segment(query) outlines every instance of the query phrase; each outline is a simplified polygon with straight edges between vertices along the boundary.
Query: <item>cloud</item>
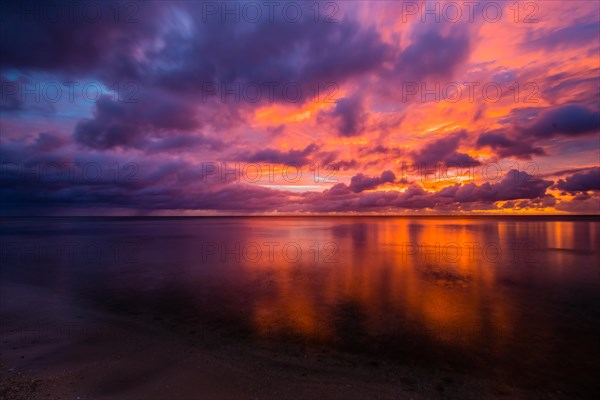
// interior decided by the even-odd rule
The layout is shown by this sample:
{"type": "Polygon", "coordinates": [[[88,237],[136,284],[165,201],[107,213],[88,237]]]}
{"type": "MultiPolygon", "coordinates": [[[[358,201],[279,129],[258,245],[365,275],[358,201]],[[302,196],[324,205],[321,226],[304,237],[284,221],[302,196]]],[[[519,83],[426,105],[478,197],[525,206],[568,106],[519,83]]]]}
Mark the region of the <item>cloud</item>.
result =
{"type": "Polygon", "coordinates": [[[546,194],[546,189],[554,183],[531,175],[523,171],[514,170],[510,170],[507,174],[500,182],[492,184],[488,182],[481,185],[473,183],[463,185],[459,184],[442,189],[435,196],[460,203],[477,202],[491,202],[522,199],[532,199],[542,197],[546,194]]]}
{"type": "MultiPolygon", "coordinates": [[[[542,179],[529,174],[523,171],[514,170],[510,170],[502,181],[496,184],[490,185],[496,201],[503,200],[526,199],[531,199],[545,196],[547,188],[551,186],[553,182],[542,179]]],[[[487,186],[485,184],[481,186],[487,186]]]]}
{"type": "Polygon", "coordinates": [[[481,134],[478,138],[476,144],[477,148],[488,147],[495,151],[496,155],[500,158],[516,157],[522,159],[531,159],[532,156],[542,156],[546,154],[543,148],[534,145],[525,140],[516,140],[508,137],[508,136],[503,130],[499,130],[481,134]]]}
{"type": "Polygon", "coordinates": [[[531,135],[542,138],[550,138],[558,135],[571,136],[578,136],[596,132],[600,129],[600,113],[592,111],[580,105],[566,105],[546,110],[539,115],[531,125],[522,128],[522,135],[525,136],[531,135]]]}
{"type": "Polygon", "coordinates": [[[502,207],[504,209],[544,209],[548,207],[553,207],[558,203],[555,197],[548,195],[545,196],[540,198],[510,201],[505,202],[502,207]]]}
{"type": "Polygon", "coordinates": [[[376,187],[385,183],[389,183],[394,182],[396,177],[392,171],[388,170],[381,173],[380,177],[368,177],[361,173],[356,175],[351,178],[351,182],[348,188],[353,192],[357,193],[376,188],[376,187]]]}
{"type": "Polygon", "coordinates": [[[590,23],[586,23],[582,21],[578,21],[575,25],[568,26],[564,28],[551,30],[545,29],[530,30],[525,36],[521,46],[530,51],[537,51],[542,48],[548,51],[555,51],[560,48],[576,48],[590,45],[589,37],[594,37],[598,32],[598,26],[597,21],[590,23]]]}
{"type": "Polygon", "coordinates": [[[196,121],[194,110],[190,104],[185,103],[163,97],[161,98],[151,97],[151,100],[143,100],[137,103],[114,102],[108,95],[104,95],[95,103],[94,118],[81,120],[74,129],[73,137],[77,143],[92,148],[101,150],[114,148],[119,146],[139,148],[143,147],[145,138],[165,136],[171,132],[195,130],[200,124],[196,121]]]}
{"type": "Polygon", "coordinates": [[[334,109],[330,111],[321,111],[318,116],[318,119],[322,122],[329,121],[335,128],[338,135],[344,137],[351,137],[360,135],[364,133],[366,129],[368,114],[365,110],[360,98],[356,97],[347,97],[338,100],[334,109]]]}
{"type": "Polygon", "coordinates": [[[482,133],[478,138],[476,144],[477,148],[488,147],[493,150],[499,158],[515,157],[521,159],[530,159],[534,156],[546,156],[547,154],[542,145],[549,139],[557,137],[565,138],[582,136],[592,134],[600,130],[600,114],[580,105],[570,104],[551,108],[521,108],[513,109],[510,115],[501,122],[511,125],[505,128],[482,133]]]}
{"type": "MultiPolygon", "coordinates": [[[[315,23],[312,16],[306,13],[295,23],[288,22],[279,14],[271,21],[264,17],[258,23],[239,22],[214,18],[205,22],[201,3],[186,2],[178,4],[177,11],[171,10],[165,12],[158,29],[161,45],[157,46],[147,45],[143,48],[144,58],[138,59],[128,58],[128,63],[134,66],[141,82],[152,84],[166,90],[198,98],[205,92],[207,84],[215,85],[222,91],[251,84],[260,86],[263,92],[257,105],[270,101],[301,104],[313,98],[315,84],[322,86],[332,83],[339,86],[348,80],[379,69],[385,60],[389,58],[389,46],[385,44],[377,30],[363,27],[354,18],[345,18],[333,24],[315,23]]],[[[227,99],[235,104],[232,94],[227,99]]],[[[254,106],[242,100],[244,106],[254,106]]]]}
{"type": "Polygon", "coordinates": [[[428,143],[419,150],[411,153],[412,160],[418,164],[423,164],[428,167],[435,167],[436,164],[441,162],[447,165],[462,166],[471,166],[478,165],[479,162],[467,154],[461,153],[457,151],[461,141],[468,135],[465,130],[453,133],[428,143]]]}
{"type": "Polygon", "coordinates": [[[573,194],[579,192],[596,191],[600,191],[600,166],[587,171],[578,172],[564,179],[560,179],[555,185],[556,189],[573,194]]]}
{"type": "Polygon", "coordinates": [[[260,22],[235,21],[231,14],[225,23],[220,12],[206,20],[203,2],[121,2],[109,0],[94,4],[103,17],[92,23],[82,7],[52,0],[44,2],[10,2],[3,6],[0,25],[2,138],[2,157],[11,178],[2,182],[0,196],[14,208],[30,203],[42,210],[122,208],[143,212],[158,210],[214,210],[242,212],[301,211],[395,211],[429,209],[448,213],[472,210],[497,210],[501,201],[506,209],[556,207],[581,213],[597,204],[598,167],[534,176],[513,170],[499,182],[460,184],[439,189],[441,185],[414,183],[397,188],[395,170],[403,158],[426,167],[479,165],[491,152],[490,159],[547,157],[544,172],[566,166],[593,165],[594,135],[600,131],[598,77],[597,5],[578,2],[583,17],[575,20],[556,18],[558,9],[548,9],[549,18],[525,30],[509,30],[509,26],[475,23],[435,23],[415,18],[408,23],[398,23],[399,4],[372,4],[368,7],[346,1],[336,23],[315,22],[311,4],[300,3],[304,15],[294,24],[282,18],[281,4],[272,21],[264,10],[260,22]],[[334,187],[324,182],[322,193],[314,190],[315,182],[310,181],[311,191],[286,191],[286,185],[265,187],[222,181],[217,174],[206,180],[203,160],[253,162],[306,166],[314,163],[339,169],[334,187]],[[485,81],[490,79],[509,91],[513,83],[538,82],[542,102],[532,107],[514,102],[512,94],[528,97],[528,88],[501,97],[497,103],[485,105],[476,95],[476,104],[467,104],[466,95],[456,104],[403,99],[402,83],[413,82],[431,88],[437,83],[485,81]],[[78,92],[73,101],[37,101],[12,89],[51,82],[80,82],[88,80],[110,90],[130,83],[135,86],[137,102],[127,103],[103,95],[95,104],[88,104],[78,92]],[[67,178],[49,182],[21,172],[53,164],[101,165],[105,174],[97,179],[67,178]],[[136,181],[114,180],[113,166],[137,165],[136,181]],[[260,85],[263,96],[255,103],[244,98],[244,86],[260,85]],[[236,92],[206,95],[206,84],[236,92]],[[548,189],[574,195],[569,201],[549,196],[548,189]],[[491,28],[503,28],[503,38],[487,40],[491,28]],[[332,105],[323,103],[331,83],[336,89],[332,105]],[[438,126],[455,130],[418,135],[438,126]],[[298,88],[302,94],[292,102],[289,95],[298,88]],[[133,21],[126,21],[133,5],[133,21]],[[536,52],[548,57],[527,57],[536,52]],[[63,14],[53,21],[57,9],[63,14]],[[115,10],[123,11],[115,21],[115,10]]]}
{"type": "Polygon", "coordinates": [[[341,160],[333,162],[329,164],[332,169],[337,171],[338,170],[350,170],[351,168],[355,168],[358,166],[358,162],[356,160],[352,159],[350,160],[341,160]]]}
{"type": "Polygon", "coordinates": [[[114,18],[115,10],[123,10],[123,3],[110,0],[95,3],[89,10],[62,2],[49,0],[42,2],[29,1],[8,3],[3,6],[0,40],[0,52],[3,56],[0,65],[5,68],[21,68],[35,70],[48,70],[74,73],[80,76],[93,71],[111,70],[113,78],[115,74],[135,76],[135,68],[132,63],[137,46],[149,39],[158,31],[157,26],[158,16],[163,8],[158,2],[151,5],[140,2],[135,2],[136,10],[132,21],[114,18]]]}
{"type": "Polygon", "coordinates": [[[284,151],[270,148],[258,151],[252,154],[245,156],[241,156],[239,159],[243,161],[252,162],[264,162],[278,164],[301,166],[308,164],[310,161],[309,156],[318,150],[319,146],[314,143],[312,143],[301,150],[292,150],[284,151]]]}
{"type": "Polygon", "coordinates": [[[586,214],[600,214],[600,196],[577,196],[570,200],[560,202],[556,205],[556,209],[561,211],[565,211],[573,213],[586,214]]]}
{"type": "Polygon", "coordinates": [[[395,72],[405,81],[422,81],[428,78],[448,78],[453,76],[458,67],[468,59],[471,48],[471,43],[467,27],[459,24],[453,27],[443,24],[433,24],[417,25],[417,29],[412,30],[412,43],[403,50],[398,58],[395,72]]]}
{"type": "Polygon", "coordinates": [[[118,81],[131,81],[143,86],[201,99],[205,83],[229,85],[254,83],[274,85],[273,100],[279,102],[290,100],[284,89],[287,84],[299,85],[302,93],[298,101],[302,103],[312,98],[315,82],[324,85],[332,82],[339,85],[351,78],[379,69],[391,56],[391,50],[374,27],[361,26],[357,18],[341,18],[335,23],[315,23],[313,14],[307,7],[303,7],[301,19],[293,23],[287,20],[279,8],[272,18],[265,14],[257,22],[237,21],[232,17],[223,21],[220,14],[207,19],[205,4],[198,2],[123,2],[107,0],[94,5],[99,17],[91,20],[82,7],[70,7],[59,1],[9,3],[4,11],[0,37],[1,67],[38,71],[43,70],[80,77],[93,75],[108,85],[118,81]],[[117,19],[115,10],[121,11],[117,19]]]}
{"type": "Polygon", "coordinates": [[[222,140],[208,137],[205,135],[176,135],[149,141],[145,143],[145,148],[148,153],[176,151],[178,152],[195,150],[199,147],[205,147],[214,151],[221,151],[225,149],[226,145],[222,140]]]}
{"type": "Polygon", "coordinates": [[[68,144],[70,142],[64,136],[47,132],[43,132],[39,134],[34,143],[31,147],[32,150],[38,152],[48,152],[56,150],[68,144]]]}

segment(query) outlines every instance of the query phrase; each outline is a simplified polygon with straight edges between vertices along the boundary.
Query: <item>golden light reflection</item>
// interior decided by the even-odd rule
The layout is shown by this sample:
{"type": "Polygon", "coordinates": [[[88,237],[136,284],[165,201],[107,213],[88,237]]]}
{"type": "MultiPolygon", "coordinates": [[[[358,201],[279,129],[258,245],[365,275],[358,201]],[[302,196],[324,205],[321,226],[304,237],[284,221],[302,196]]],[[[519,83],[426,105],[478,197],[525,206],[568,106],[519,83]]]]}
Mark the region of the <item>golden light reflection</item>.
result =
{"type": "Polygon", "coordinates": [[[507,238],[512,232],[501,224],[491,227],[484,222],[461,220],[423,220],[416,224],[383,219],[377,224],[341,223],[333,230],[326,231],[304,227],[289,227],[289,236],[306,248],[312,243],[335,243],[339,251],[337,262],[314,265],[290,263],[282,259],[274,264],[245,264],[248,274],[259,272],[269,277],[270,287],[253,306],[253,320],[257,335],[290,334],[313,340],[334,340],[340,333],[340,326],[346,318],[358,319],[362,329],[372,335],[393,334],[393,330],[404,329],[409,321],[439,340],[464,342],[466,332],[493,330],[509,332],[513,323],[511,302],[498,291],[497,273],[498,265],[510,264],[514,255],[507,247],[507,238]],[[319,268],[318,279],[309,277],[312,268],[319,268]]]}

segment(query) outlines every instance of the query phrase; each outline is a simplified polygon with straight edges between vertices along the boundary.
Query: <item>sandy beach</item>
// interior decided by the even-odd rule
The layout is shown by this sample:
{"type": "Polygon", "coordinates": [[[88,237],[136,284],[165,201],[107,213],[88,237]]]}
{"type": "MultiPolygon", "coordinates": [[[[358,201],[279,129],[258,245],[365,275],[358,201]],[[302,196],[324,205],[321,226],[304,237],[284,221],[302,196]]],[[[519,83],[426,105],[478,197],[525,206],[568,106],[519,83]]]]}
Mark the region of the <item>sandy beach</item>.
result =
{"type": "MultiPolygon", "coordinates": [[[[142,316],[113,315],[95,310],[68,306],[66,300],[59,295],[31,287],[3,284],[1,302],[2,333],[0,345],[1,369],[0,398],[4,400],[33,399],[314,399],[322,398],[355,399],[375,398],[380,399],[528,399],[540,394],[540,387],[530,390],[465,373],[458,373],[450,369],[435,369],[407,364],[390,362],[358,354],[350,354],[311,348],[300,342],[271,343],[247,337],[241,332],[231,332],[222,327],[208,326],[202,331],[185,331],[185,322],[148,321],[142,316]],[[51,304],[56,314],[32,315],[31,304],[51,304]]],[[[541,398],[550,399],[573,398],[569,394],[546,391],[541,398]]]]}

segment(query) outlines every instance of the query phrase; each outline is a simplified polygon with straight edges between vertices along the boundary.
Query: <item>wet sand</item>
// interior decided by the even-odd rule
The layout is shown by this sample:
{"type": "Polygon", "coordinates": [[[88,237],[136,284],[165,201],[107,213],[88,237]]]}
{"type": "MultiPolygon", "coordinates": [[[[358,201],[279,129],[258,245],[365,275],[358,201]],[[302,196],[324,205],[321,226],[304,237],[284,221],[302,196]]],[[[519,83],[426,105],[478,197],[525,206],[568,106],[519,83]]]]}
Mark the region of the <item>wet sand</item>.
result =
{"type": "Polygon", "coordinates": [[[184,332],[185,326],[158,326],[135,316],[125,317],[96,310],[72,307],[65,298],[42,289],[12,284],[2,284],[1,315],[3,326],[0,347],[1,372],[0,398],[8,400],[21,399],[314,399],[322,398],[353,399],[528,399],[536,397],[550,399],[573,398],[568,394],[537,389],[531,390],[447,369],[436,369],[388,361],[361,355],[314,348],[294,341],[271,343],[246,337],[239,333],[224,332],[221,327],[209,326],[202,330],[184,332]],[[55,314],[32,315],[31,304],[52,303],[55,314]]]}

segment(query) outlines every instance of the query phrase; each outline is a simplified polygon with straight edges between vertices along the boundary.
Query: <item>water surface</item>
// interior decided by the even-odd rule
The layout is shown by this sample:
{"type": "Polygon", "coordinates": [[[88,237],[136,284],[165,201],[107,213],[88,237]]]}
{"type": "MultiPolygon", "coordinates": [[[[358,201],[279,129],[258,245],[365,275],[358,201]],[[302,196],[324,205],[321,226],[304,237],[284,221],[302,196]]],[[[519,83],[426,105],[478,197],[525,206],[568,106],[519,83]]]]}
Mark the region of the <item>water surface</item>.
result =
{"type": "MultiPolygon", "coordinates": [[[[216,329],[223,335],[249,344],[264,342],[376,357],[387,362],[456,369],[508,380],[527,386],[553,385],[579,396],[597,389],[593,372],[598,370],[600,328],[600,223],[595,218],[297,218],[154,218],[136,219],[102,218],[2,219],[2,284],[16,284],[60,294],[74,304],[142,320],[179,333],[216,329]]],[[[32,314],[50,312],[53,304],[30,304],[32,314]]],[[[55,324],[61,324],[59,312],[55,324]]]]}

